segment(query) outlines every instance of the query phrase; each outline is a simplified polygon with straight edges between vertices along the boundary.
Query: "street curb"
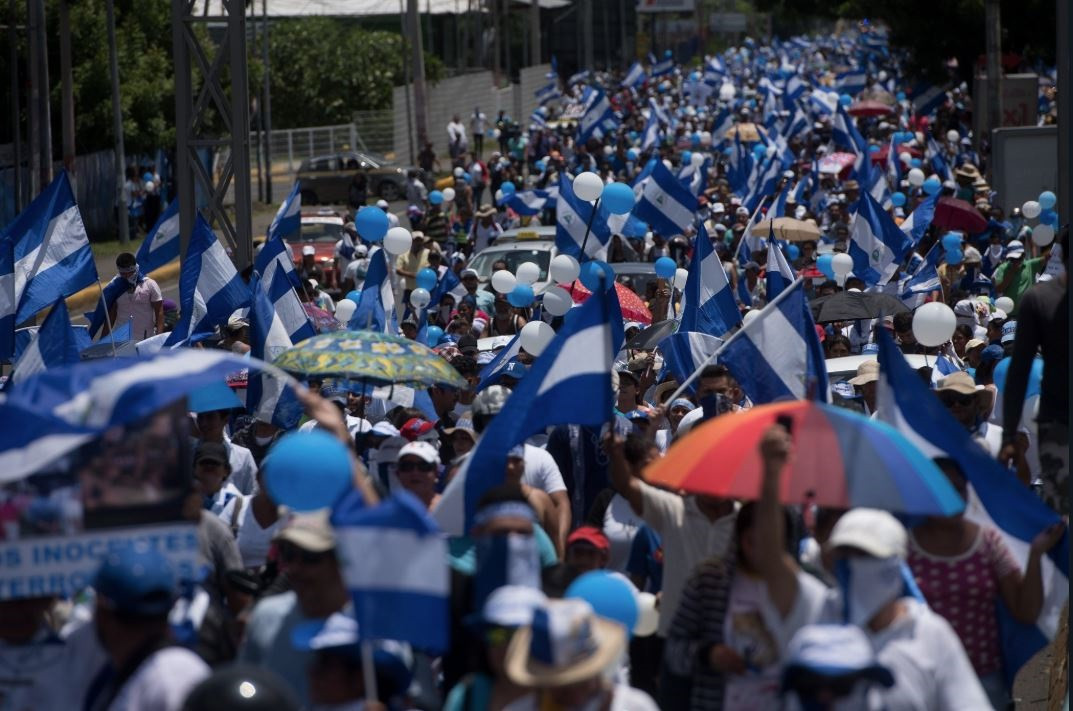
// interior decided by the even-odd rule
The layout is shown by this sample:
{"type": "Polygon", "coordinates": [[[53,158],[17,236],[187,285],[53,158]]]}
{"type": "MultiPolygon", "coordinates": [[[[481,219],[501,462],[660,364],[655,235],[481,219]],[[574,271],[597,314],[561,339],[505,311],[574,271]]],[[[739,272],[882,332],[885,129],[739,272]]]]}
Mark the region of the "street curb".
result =
{"type": "MultiPolygon", "coordinates": [[[[80,314],[95,307],[100,298],[100,287],[94,284],[70,296],[65,300],[68,310],[74,314],[80,314]]],[[[180,262],[177,260],[151,272],[148,276],[158,282],[174,280],[178,275],[180,270],[180,262]]]]}

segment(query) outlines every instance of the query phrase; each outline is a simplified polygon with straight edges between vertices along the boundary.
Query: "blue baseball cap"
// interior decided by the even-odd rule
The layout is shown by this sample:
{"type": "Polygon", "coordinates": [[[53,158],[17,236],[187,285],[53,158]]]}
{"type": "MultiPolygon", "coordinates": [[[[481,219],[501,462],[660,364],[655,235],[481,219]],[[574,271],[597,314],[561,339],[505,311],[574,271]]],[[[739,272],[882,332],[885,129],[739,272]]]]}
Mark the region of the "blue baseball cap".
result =
{"type": "Polygon", "coordinates": [[[166,557],[147,543],[131,543],[109,553],[104,559],[94,579],[93,586],[101,603],[110,608],[123,613],[148,616],[166,615],[171,608],[177,596],[177,582],[174,570],[166,557]]]}
{"type": "Polygon", "coordinates": [[[501,376],[513,378],[519,380],[525,376],[527,372],[527,367],[523,364],[517,361],[510,361],[507,365],[501,372],[501,376]]]}
{"type": "Polygon", "coordinates": [[[983,349],[980,354],[980,364],[995,362],[1002,360],[1005,354],[1003,349],[1000,345],[992,344],[983,349]]]}

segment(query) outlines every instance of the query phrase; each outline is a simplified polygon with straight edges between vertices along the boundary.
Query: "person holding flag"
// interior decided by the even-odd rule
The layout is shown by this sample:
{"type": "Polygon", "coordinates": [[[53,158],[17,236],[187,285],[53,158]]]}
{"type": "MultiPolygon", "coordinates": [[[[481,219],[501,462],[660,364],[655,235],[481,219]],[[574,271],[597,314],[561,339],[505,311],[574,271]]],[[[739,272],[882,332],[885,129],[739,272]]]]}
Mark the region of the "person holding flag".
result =
{"type": "Polygon", "coordinates": [[[112,281],[120,284],[124,287],[109,307],[109,323],[113,329],[130,322],[132,337],[136,340],[142,340],[156,334],[164,333],[164,321],[163,298],[160,287],[154,279],[142,274],[133,254],[124,251],[116,257],[117,278],[112,281]]]}

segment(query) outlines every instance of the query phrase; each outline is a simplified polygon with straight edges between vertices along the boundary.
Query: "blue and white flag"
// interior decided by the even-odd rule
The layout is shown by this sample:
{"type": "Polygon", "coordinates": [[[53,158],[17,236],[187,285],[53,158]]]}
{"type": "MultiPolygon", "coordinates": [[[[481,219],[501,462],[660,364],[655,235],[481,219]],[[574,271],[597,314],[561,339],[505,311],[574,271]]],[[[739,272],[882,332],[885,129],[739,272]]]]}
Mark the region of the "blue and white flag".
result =
{"type": "Polygon", "coordinates": [[[651,76],[656,77],[663,76],[672,73],[674,69],[674,61],[673,56],[667,56],[666,54],[662,60],[657,60],[650,53],[649,58],[651,66],[651,76]]]}
{"type": "Polygon", "coordinates": [[[522,191],[516,191],[504,200],[503,205],[511,209],[521,216],[535,216],[544,210],[554,206],[556,198],[556,191],[548,190],[533,189],[522,191]]]}
{"type": "Polygon", "coordinates": [[[912,104],[914,114],[921,116],[927,116],[935,112],[946,103],[948,97],[945,89],[924,83],[912,87],[907,95],[912,104]]]}
{"type": "Polygon", "coordinates": [[[454,293],[461,285],[459,278],[453,269],[448,268],[438,280],[436,285],[430,292],[430,297],[429,308],[434,307],[439,305],[445,295],[454,293]]]}
{"type": "Polygon", "coordinates": [[[702,225],[696,238],[683,296],[679,331],[693,331],[719,337],[741,323],[742,319],[721,260],[715,251],[706,230],[702,225]]]}
{"type": "MultiPolygon", "coordinates": [[[[955,460],[970,486],[965,517],[981,526],[994,528],[1001,536],[1005,545],[1024,569],[1032,539],[1047,527],[1059,522],[1059,517],[984,450],[954,418],[906,361],[889,335],[880,329],[879,338],[880,377],[877,386],[877,418],[896,428],[928,457],[947,457],[955,460]]],[[[1068,533],[1042,560],[1043,606],[1034,626],[1015,622],[999,597],[1000,641],[1006,676],[1009,682],[1028,660],[1054,638],[1068,595],[1069,555],[1068,533]]]]}
{"type": "Polygon", "coordinates": [[[763,199],[773,193],[783,172],[783,164],[781,159],[775,156],[758,166],[749,182],[751,188],[748,194],[743,197],[743,205],[752,212],[756,210],[763,199]]]}
{"type": "MultiPolygon", "coordinates": [[[[679,383],[683,383],[711,357],[723,343],[723,339],[703,333],[681,330],[660,341],[659,348],[664,360],[665,368],[673,374],[679,383]]],[[[695,383],[686,388],[691,393],[695,391],[695,383]]]]}
{"type": "Polygon", "coordinates": [[[899,297],[905,305],[911,309],[915,309],[925,302],[927,294],[943,290],[940,277],[935,266],[922,261],[914,275],[904,277],[900,280],[898,289],[899,297]]]}
{"type": "Polygon", "coordinates": [[[642,136],[641,145],[640,147],[642,151],[648,150],[656,146],[660,143],[661,128],[659,119],[656,112],[652,111],[647,119],[642,136]]]}
{"type": "Polygon", "coordinates": [[[179,203],[177,199],[170,202],[140,246],[136,256],[136,260],[139,270],[146,275],[180,257],[180,219],[178,211],[179,203]]]}
{"type": "Polygon", "coordinates": [[[86,315],[89,322],[89,334],[94,337],[107,321],[109,311],[121,295],[129,289],[129,284],[123,276],[115,275],[102,289],[102,297],[98,299],[95,311],[86,315]]]}
{"type": "Polygon", "coordinates": [[[602,219],[593,204],[579,198],[573,192],[571,179],[563,174],[560,178],[558,197],[556,203],[556,247],[559,253],[565,253],[583,262],[591,258],[605,259],[607,244],[611,236],[606,219],[602,219]],[[586,241],[586,231],[590,232],[586,241]],[[584,255],[581,251],[584,243],[584,255]],[[591,229],[587,228],[591,221],[591,229]]]}
{"type": "Polygon", "coordinates": [[[847,94],[854,97],[866,88],[867,84],[867,72],[863,69],[852,69],[836,75],[833,83],[835,90],[843,94],[847,94]]]}
{"type": "Polygon", "coordinates": [[[29,344],[15,363],[12,379],[21,380],[46,369],[79,362],[80,343],[77,335],[70,321],[65,301],[58,299],[29,344]]]}
{"type": "Polygon", "coordinates": [[[622,338],[613,327],[614,322],[622,323],[615,291],[609,284],[607,289],[598,289],[574,312],[518,384],[500,412],[483,432],[474,450],[447,487],[433,515],[448,535],[462,535],[470,530],[478,501],[487,490],[503,482],[508,451],[527,437],[550,426],[564,424],[586,425],[596,427],[612,420],[611,371],[614,357],[621,345],[622,338]]]}
{"type": "Polygon", "coordinates": [[[847,113],[844,106],[838,104],[832,124],[832,138],[835,144],[855,154],[854,172],[860,174],[863,168],[866,168],[869,160],[868,144],[860,133],[852,116],[847,113]]]}
{"type": "Polygon", "coordinates": [[[853,274],[869,285],[885,285],[893,275],[912,246],[909,236],[900,230],[889,215],[871,195],[863,193],[858,202],[858,208],[852,224],[848,252],[854,261],[853,274]]]}
{"type": "Polygon", "coordinates": [[[61,170],[57,177],[9,224],[0,232],[0,360],[8,360],[14,355],[14,334],[16,325],[27,320],[59,299],[73,294],[97,281],[98,277],[87,234],[66,172],[61,170]]]}
{"type": "Polygon", "coordinates": [[[367,507],[357,492],[348,493],[334,508],[331,518],[343,580],[352,599],[361,640],[403,640],[422,650],[437,653],[447,650],[450,625],[450,582],[447,540],[419,500],[402,490],[375,507],[367,507]]]}
{"type": "Polygon", "coordinates": [[[622,86],[628,88],[635,88],[643,84],[647,77],[644,68],[639,61],[635,61],[628,70],[622,82],[622,86]]]}
{"type": "Polygon", "coordinates": [[[277,271],[285,275],[294,289],[300,288],[300,280],[294,265],[291,248],[282,237],[267,239],[254,259],[254,270],[259,274],[265,283],[272,283],[277,271]]]}
{"type": "MultiPolygon", "coordinates": [[[[248,379],[246,402],[247,411],[260,421],[268,422],[284,430],[296,427],[301,417],[303,409],[292,389],[287,384],[268,374],[250,372],[248,379]]],[[[250,285],[253,296],[249,314],[251,356],[270,363],[293,345],[288,332],[267,294],[262,287],[259,278],[255,275],[250,285]]],[[[287,284],[282,274],[277,273],[276,278],[287,284]]]]}
{"type": "MultiPolygon", "coordinates": [[[[516,359],[521,349],[520,334],[513,337],[480,372],[480,380],[474,391],[479,391],[497,382],[500,376],[507,366],[516,359]]],[[[548,288],[559,288],[557,285],[548,288]]]]}
{"type": "Polygon", "coordinates": [[[395,300],[390,277],[388,255],[382,247],[373,247],[369,257],[369,265],[358,305],[350,319],[348,328],[352,330],[369,330],[394,335],[398,332],[395,300]]]}
{"type": "MultiPolygon", "coordinates": [[[[282,203],[268,229],[266,241],[280,240],[300,232],[301,220],[301,198],[300,183],[296,182],[288,196],[282,203]]],[[[262,273],[262,277],[267,276],[262,273]]]]}
{"type": "Polygon", "coordinates": [[[235,311],[248,305],[250,300],[250,291],[237,272],[234,265],[209,225],[199,214],[196,218],[186,257],[181,267],[179,289],[181,315],[179,321],[163,345],[169,347],[184,341],[195,342],[213,334],[216,326],[224,324],[235,311]]]}
{"type": "Polygon", "coordinates": [[[567,81],[567,86],[572,86],[578,84],[587,84],[591,77],[591,71],[586,69],[587,70],[582,70],[570,76],[567,81]]]}
{"type": "Polygon", "coordinates": [[[899,226],[903,233],[909,236],[913,245],[918,244],[932,222],[940,193],[925,198],[899,226]]]}
{"type": "Polygon", "coordinates": [[[263,288],[267,289],[267,294],[280,321],[287,332],[292,343],[296,344],[315,335],[316,331],[305,309],[286,274],[281,270],[276,269],[270,282],[260,281],[263,288]]]}
{"type": "MultiPolygon", "coordinates": [[[[772,219],[786,216],[786,207],[792,188],[792,184],[787,180],[783,186],[782,190],[778,193],[772,206],[767,213],[766,219],[772,219]]],[[[775,237],[772,234],[772,239],[775,237]]]]}
{"type": "Polygon", "coordinates": [[[727,367],[751,400],[758,405],[782,399],[813,399],[826,402],[828,398],[827,376],[824,355],[806,299],[802,279],[784,291],[727,340],[719,359],[727,367]]]}
{"type": "Polygon", "coordinates": [[[534,93],[535,97],[541,105],[548,103],[561,97],[562,93],[558,85],[558,81],[553,81],[548,84],[538,89],[534,93]]]}
{"type": "Polygon", "coordinates": [[[785,256],[781,247],[774,238],[773,230],[768,240],[767,261],[765,269],[766,291],[766,297],[769,301],[775,298],[795,281],[796,275],[785,256]]]}
{"type": "Polygon", "coordinates": [[[657,161],[654,165],[649,179],[646,183],[640,197],[633,210],[633,214],[650,225],[654,231],[668,238],[682,233],[693,224],[698,205],[697,198],[685,188],[662,162],[657,161]]]}
{"type": "Polygon", "coordinates": [[[614,130],[618,125],[618,119],[607,96],[600,90],[593,87],[588,87],[583,99],[584,111],[578,122],[578,134],[577,139],[579,143],[585,143],[592,138],[600,139],[614,130]]]}

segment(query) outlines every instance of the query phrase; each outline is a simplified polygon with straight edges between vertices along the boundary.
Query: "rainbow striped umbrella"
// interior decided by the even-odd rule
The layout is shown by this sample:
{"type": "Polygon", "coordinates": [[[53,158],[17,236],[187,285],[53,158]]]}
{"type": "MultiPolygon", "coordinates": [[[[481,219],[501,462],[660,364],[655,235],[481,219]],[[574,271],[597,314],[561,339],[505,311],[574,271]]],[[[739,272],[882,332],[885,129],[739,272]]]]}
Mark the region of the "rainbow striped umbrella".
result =
{"type": "Polygon", "coordinates": [[[649,466],[645,472],[646,482],[694,493],[730,498],[756,499],[763,479],[759,443],[764,431],[782,416],[791,418],[794,453],[782,478],[781,501],[792,504],[809,503],[836,508],[868,507],[908,514],[951,516],[963,510],[965,504],[936,465],[900,433],[888,425],[838,407],[804,400],[779,402],[756,407],[745,412],[720,416],[699,426],[670,448],[668,455],[649,466]]]}

